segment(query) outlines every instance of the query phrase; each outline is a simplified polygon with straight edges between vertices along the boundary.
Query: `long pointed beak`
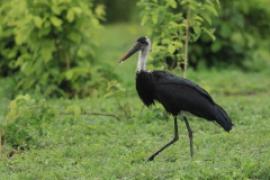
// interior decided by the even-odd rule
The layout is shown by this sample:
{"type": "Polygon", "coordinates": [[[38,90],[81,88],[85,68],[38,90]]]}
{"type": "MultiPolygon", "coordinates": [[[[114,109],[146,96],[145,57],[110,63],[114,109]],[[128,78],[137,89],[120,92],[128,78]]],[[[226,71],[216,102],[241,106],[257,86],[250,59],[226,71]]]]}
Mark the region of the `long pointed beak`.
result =
{"type": "Polygon", "coordinates": [[[137,42],[123,57],[119,60],[119,63],[121,63],[128,59],[128,58],[134,54],[141,49],[141,44],[137,42]]]}

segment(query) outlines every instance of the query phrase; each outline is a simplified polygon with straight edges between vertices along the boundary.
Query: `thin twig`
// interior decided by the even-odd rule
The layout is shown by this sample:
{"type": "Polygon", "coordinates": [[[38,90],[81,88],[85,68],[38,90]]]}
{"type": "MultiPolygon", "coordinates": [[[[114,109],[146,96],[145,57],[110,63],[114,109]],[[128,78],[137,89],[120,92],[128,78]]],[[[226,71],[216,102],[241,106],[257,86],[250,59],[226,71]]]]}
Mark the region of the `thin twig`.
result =
{"type": "MultiPolygon", "coordinates": [[[[112,117],[118,120],[120,120],[120,119],[117,115],[109,113],[94,112],[83,112],[81,113],[80,114],[80,115],[84,115],[95,116],[105,116],[112,117]]],[[[72,115],[75,113],[71,113],[65,112],[60,114],[64,115],[72,115]]]]}
{"type": "Polygon", "coordinates": [[[1,159],[2,151],[2,130],[0,128],[0,157],[1,159]]]}
{"type": "Polygon", "coordinates": [[[187,11],[186,22],[186,30],[185,43],[184,58],[184,66],[183,75],[184,79],[186,77],[186,73],[188,66],[188,62],[189,58],[188,60],[189,43],[189,22],[190,14],[190,10],[187,11]]]}

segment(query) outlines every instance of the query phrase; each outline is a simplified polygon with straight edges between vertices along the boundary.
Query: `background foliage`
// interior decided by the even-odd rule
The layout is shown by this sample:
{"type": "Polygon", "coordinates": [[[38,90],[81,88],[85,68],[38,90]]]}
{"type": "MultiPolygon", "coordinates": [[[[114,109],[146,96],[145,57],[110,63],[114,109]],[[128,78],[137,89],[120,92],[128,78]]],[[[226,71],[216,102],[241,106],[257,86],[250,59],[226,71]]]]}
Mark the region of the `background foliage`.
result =
{"type": "Polygon", "coordinates": [[[218,1],[212,0],[199,1],[193,0],[185,0],[181,1],[173,0],[162,1],[148,0],[141,0],[139,4],[143,9],[142,12],[142,24],[147,24],[151,26],[150,33],[154,39],[154,43],[153,47],[154,51],[154,63],[157,64],[160,62],[165,62],[171,67],[175,67],[179,64],[184,64],[184,73],[188,64],[188,51],[190,42],[195,42],[200,37],[202,33],[206,33],[214,40],[213,29],[211,29],[212,21],[212,17],[218,15],[217,9],[219,5],[218,1]]]}
{"type": "Polygon", "coordinates": [[[215,5],[216,1],[194,1],[190,0],[186,1],[170,0],[165,1],[145,0],[141,0],[139,4],[142,9],[142,23],[151,26],[150,30],[150,34],[154,41],[156,46],[152,49],[156,49],[153,57],[155,64],[159,63],[163,64],[165,59],[168,65],[174,67],[183,61],[183,39],[185,35],[182,30],[185,25],[183,18],[187,16],[187,9],[191,9],[191,24],[190,28],[191,36],[191,42],[197,39],[196,43],[192,43],[189,50],[190,54],[190,65],[196,68],[200,65],[205,65],[209,67],[227,65],[240,67],[240,68],[257,70],[265,66],[268,62],[269,33],[265,31],[270,29],[269,24],[270,17],[268,1],[264,0],[232,1],[220,0],[220,6],[215,5]],[[215,28],[213,29],[200,27],[205,24],[215,28]],[[216,38],[214,42],[213,31],[216,38]],[[206,32],[203,34],[200,32],[206,32]]]}
{"type": "Polygon", "coordinates": [[[2,18],[0,38],[1,38],[1,62],[0,67],[2,76],[12,75],[15,74],[18,82],[16,88],[25,92],[33,89],[46,95],[55,96],[63,95],[74,96],[84,96],[90,94],[93,88],[99,86],[95,81],[94,77],[102,76],[99,78],[105,77],[104,70],[99,70],[98,66],[93,65],[97,63],[94,58],[95,57],[94,48],[97,44],[96,37],[100,28],[99,20],[103,15],[103,11],[102,7],[98,7],[94,8],[91,1],[85,0],[81,1],[77,0],[43,0],[39,1],[17,0],[13,0],[4,2],[0,10],[2,18]],[[15,3],[19,8],[13,8],[15,3]]]}
{"type": "Polygon", "coordinates": [[[124,0],[94,0],[94,3],[98,5],[102,5],[105,7],[106,11],[106,13],[104,21],[106,23],[126,22],[127,22],[133,19],[133,18],[137,12],[135,12],[136,8],[136,4],[138,0],[132,0],[128,1],[124,0]]]}
{"type": "Polygon", "coordinates": [[[55,115],[55,111],[51,108],[50,109],[44,98],[39,100],[33,99],[28,95],[24,96],[18,96],[13,100],[9,103],[8,112],[5,118],[5,120],[1,125],[5,132],[3,136],[7,144],[11,145],[14,149],[19,150],[23,150],[35,147],[42,146],[39,142],[39,140],[42,136],[46,136],[46,126],[48,126],[52,119],[55,115]],[[31,119],[31,121],[28,120],[31,119]]]}
{"type": "Polygon", "coordinates": [[[222,0],[220,14],[219,18],[214,19],[213,23],[216,29],[215,33],[216,37],[216,41],[212,42],[208,39],[204,37],[200,38],[199,42],[192,45],[191,52],[191,60],[196,67],[200,62],[204,62],[208,67],[217,66],[221,67],[225,64],[238,67],[245,70],[260,70],[265,67],[269,67],[269,50],[270,45],[269,42],[270,34],[266,32],[270,30],[270,14],[269,1],[265,0],[231,1],[222,0]]]}
{"type": "MultiPolygon", "coordinates": [[[[110,23],[127,21],[140,11],[134,13],[136,1],[125,3],[121,1],[91,0],[56,0],[44,1],[12,0],[10,1],[2,1],[0,9],[1,20],[0,25],[0,76],[5,77],[13,77],[16,81],[15,91],[20,92],[34,91],[49,96],[65,96],[72,97],[76,96],[83,97],[91,94],[95,94],[103,89],[117,89],[118,84],[114,82],[105,83],[117,78],[111,69],[111,64],[97,61],[96,53],[98,42],[103,35],[99,34],[101,28],[100,21],[105,21],[110,23]],[[14,4],[18,4],[18,8],[13,8],[14,4]],[[104,6],[108,15],[105,17],[104,6]]],[[[147,27],[154,43],[152,61],[155,66],[167,64],[171,68],[183,65],[184,54],[186,19],[189,11],[189,29],[190,33],[189,64],[196,69],[201,67],[215,67],[234,66],[246,70],[257,70],[269,67],[269,40],[269,28],[270,12],[267,0],[254,0],[229,2],[224,0],[219,2],[215,0],[205,0],[201,1],[187,0],[182,1],[176,0],[157,1],[153,0],[142,0],[138,3],[142,16],[142,24],[147,27]]]]}

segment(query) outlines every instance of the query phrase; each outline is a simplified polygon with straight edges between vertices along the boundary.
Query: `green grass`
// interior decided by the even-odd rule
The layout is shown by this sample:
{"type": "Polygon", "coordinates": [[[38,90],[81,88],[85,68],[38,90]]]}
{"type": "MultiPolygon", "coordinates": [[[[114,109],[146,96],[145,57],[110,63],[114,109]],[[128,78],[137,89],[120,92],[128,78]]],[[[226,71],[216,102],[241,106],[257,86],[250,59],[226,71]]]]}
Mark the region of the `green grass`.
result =
{"type": "MultiPolygon", "coordinates": [[[[0,179],[270,179],[270,107],[269,72],[253,73],[246,74],[235,70],[226,70],[220,71],[216,70],[195,72],[189,71],[188,77],[200,84],[208,90],[217,102],[227,110],[235,125],[231,132],[227,133],[219,126],[193,116],[189,116],[191,126],[194,132],[194,142],[195,154],[192,160],[190,156],[187,132],[183,123],[179,121],[180,135],[180,141],[162,153],[152,162],[145,161],[149,155],[170,140],[173,134],[173,123],[172,118],[168,116],[160,105],[148,109],[144,108],[136,94],[134,85],[136,60],[131,58],[127,63],[120,65],[116,63],[121,54],[143,30],[135,31],[131,28],[123,25],[109,27],[105,29],[100,50],[97,52],[100,60],[110,64],[121,78],[121,84],[125,91],[107,97],[91,97],[80,100],[53,99],[47,100],[44,108],[52,111],[54,115],[40,110],[40,97],[33,97],[38,100],[33,103],[35,107],[30,110],[27,103],[21,105],[23,110],[19,115],[18,125],[23,121],[30,122],[24,127],[35,140],[29,142],[27,149],[15,152],[12,157],[7,157],[13,150],[10,143],[6,142],[2,148],[0,167],[0,179]],[[91,115],[93,112],[114,114],[117,118],[109,116],[91,115]],[[31,126],[32,118],[39,122],[36,117],[40,118],[40,126],[31,126]]],[[[9,92],[7,80],[0,80],[0,86],[1,101],[0,106],[0,119],[2,124],[6,119],[5,117],[9,101],[5,94],[9,92]]]]}

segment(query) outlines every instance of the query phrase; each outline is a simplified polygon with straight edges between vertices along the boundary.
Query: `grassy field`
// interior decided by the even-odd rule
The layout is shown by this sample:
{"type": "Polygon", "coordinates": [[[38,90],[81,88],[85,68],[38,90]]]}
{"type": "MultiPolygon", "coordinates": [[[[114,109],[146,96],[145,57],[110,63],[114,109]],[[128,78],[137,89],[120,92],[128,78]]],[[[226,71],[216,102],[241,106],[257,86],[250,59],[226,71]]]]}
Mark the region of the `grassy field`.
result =
{"type": "Polygon", "coordinates": [[[10,81],[0,80],[0,121],[3,125],[8,120],[10,124],[17,125],[17,129],[9,128],[10,132],[5,135],[8,139],[1,148],[0,179],[270,179],[270,94],[270,72],[250,73],[245,73],[235,70],[204,70],[197,72],[189,71],[188,77],[206,88],[217,102],[227,110],[235,125],[232,131],[228,133],[218,126],[193,116],[189,116],[191,126],[194,132],[195,156],[191,159],[189,155],[189,148],[187,132],[183,122],[179,122],[180,130],[180,141],[165,151],[152,162],[146,162],[147,157],[170,139],[173,134],[173,124],[172,117],[168,116],[160,105],[145,109],[136,94],[134,85],[135,67],[135,58],[122,65],[116,63],[121,54],[143,30],[136,30],[132,27],[120,25],[106,28],[101,40],[101,46],[97,53],[100,61],[110,65],[120,77],[121,86],[123,90],[115,94],[108,94],[101,97],[91,97],[79,100],[51,99],[45,101],[38,97],[23,96],[10,103],[10,81]],[[14,150],[8,142],[16,142],[25,143],[25,147],[21,150],[14,150]],[[14,135],[15,139],[9,138],[14,135]]]}

